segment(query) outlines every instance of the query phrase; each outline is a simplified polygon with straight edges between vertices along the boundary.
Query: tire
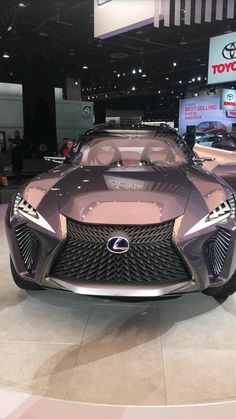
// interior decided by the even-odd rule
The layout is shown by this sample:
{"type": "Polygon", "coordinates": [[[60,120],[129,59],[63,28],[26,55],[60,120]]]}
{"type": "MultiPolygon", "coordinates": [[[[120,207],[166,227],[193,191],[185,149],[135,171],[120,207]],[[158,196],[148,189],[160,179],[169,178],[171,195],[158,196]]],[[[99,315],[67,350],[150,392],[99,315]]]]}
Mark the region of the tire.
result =
{"type": "Polygon", "coordinates": [[[42,290],[44,289],[37,284],[26,280],[21,277],[16,271],[11,258],[10,259],[10,264],[12,276],[15,283],[20,289],[29,290],[42,290]]]}
{"type": "Polygon", "coordinates": [[[207,289],[203,291],[204,294],[215,297],[224,298],[229,296],[233,294],[236,290],[236,273],[234,273],[234,274],[228,282],[224,285],[220,287],[210,288],[207,289]]]}

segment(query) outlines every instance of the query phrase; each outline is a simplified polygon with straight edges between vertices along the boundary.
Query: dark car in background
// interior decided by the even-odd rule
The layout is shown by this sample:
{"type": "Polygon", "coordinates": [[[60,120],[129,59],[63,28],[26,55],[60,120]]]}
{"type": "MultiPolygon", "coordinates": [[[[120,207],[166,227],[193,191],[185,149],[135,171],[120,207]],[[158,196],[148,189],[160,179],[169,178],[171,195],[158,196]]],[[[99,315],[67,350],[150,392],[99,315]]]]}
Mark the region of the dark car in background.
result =
{"type": "Polygon", "coordinates": [[[227,134],[220,136],[216,136],[215,139],[212,144],[212,147],[228,151],[236,151],[236,133],[227,133],[227,134]]]}
{"type": "Polygon", "coordinates": [[[171,296],[200,291],[216,296],[227,296],[235,291],[236,245],[235,193],[225,182],[202,167],[203,159],[197,159],[177,132],[167,127],[147,127],[113,128],[104,126],[90,131],[79,138],[62,164],[22,186],[15,195],[6,213],[6,229],[11,257],[11,268],[14,281],[21,289],[37,289],[50,288],[70,291],[81,294],[110,297],[149,298],[171,296]]]}

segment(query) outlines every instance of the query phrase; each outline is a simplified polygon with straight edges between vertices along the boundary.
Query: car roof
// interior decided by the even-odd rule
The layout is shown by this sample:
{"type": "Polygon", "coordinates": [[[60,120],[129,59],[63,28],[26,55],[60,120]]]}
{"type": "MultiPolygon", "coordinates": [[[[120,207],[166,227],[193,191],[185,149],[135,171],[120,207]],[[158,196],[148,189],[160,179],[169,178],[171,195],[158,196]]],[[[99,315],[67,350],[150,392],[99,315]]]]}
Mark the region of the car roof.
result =
{"type": "Polygon", "coordinates": [[[154,134],[168,134],[171,136],[176,135],[174,136],[178,135],[177,131],[173,128],[166,124],[161,124],[160,126],[144,125],[133,124],[121,125],[120,125],[98,124],[100,125],[96,125],[91,129],[87,131],[83,134],[83,136],[90,135],[102,134],[106,134],[113,133],[111,134],[120,133],[118,134],[124,133],[124,135],[129,133],[142,132],[149,132],[154,134]]]}

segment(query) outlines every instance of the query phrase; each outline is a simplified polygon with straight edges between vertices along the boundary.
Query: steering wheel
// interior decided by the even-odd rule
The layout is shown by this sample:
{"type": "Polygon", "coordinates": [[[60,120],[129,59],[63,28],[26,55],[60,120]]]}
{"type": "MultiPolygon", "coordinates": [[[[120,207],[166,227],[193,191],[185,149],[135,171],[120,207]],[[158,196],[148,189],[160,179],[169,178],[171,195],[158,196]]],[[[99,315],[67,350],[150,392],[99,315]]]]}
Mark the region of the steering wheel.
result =
{"type": "Polygon", "coordinates": [[[110,165],[120,163],[118,164],[122,165],[122,158],[121,153],[118,147],[113,145],[109,146],[102,146],[99,145],[92,147],[88,154],[88,164],[93,165],[102,165],[100,166],[106,165],[110,165]],[[104,163],[104,159],[102,161],[101,154],[110,156],[110,160],[108,159],[109,161],[104,163]]]}

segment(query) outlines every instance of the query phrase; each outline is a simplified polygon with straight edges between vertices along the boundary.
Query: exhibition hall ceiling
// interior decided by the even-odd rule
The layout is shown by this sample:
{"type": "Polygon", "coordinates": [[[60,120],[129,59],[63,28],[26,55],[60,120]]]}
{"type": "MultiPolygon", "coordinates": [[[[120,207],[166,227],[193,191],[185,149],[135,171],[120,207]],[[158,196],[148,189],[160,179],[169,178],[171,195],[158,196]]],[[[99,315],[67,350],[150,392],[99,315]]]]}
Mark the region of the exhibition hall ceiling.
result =
{"type": "MultiPolygon", "coordinates": [[[[160,100],[164,103],[167,99],[166,92],[168,92],[169,104],[183,96],[191,88],[194,96],[206,83],[208,57],[209,37],[236,30],[236,21],[232,19],[188,26],[154,28],[152,24],[105,40],[94,39],[93,26],[93,0],[24,0],[20,1],[12,0],[0,0],[0,81],[15,82],[21,82],[25,66],[25,60],[36,53],[44,56],[53,69],[55,80],[55,85],[62,86],[67,76],[82,80],[82,89],[83,98],[94,100],[128,96],[160,95],[160,100]]],[[[184,20],[184,8],[182,14],[182,24],[184,20]]]]}

